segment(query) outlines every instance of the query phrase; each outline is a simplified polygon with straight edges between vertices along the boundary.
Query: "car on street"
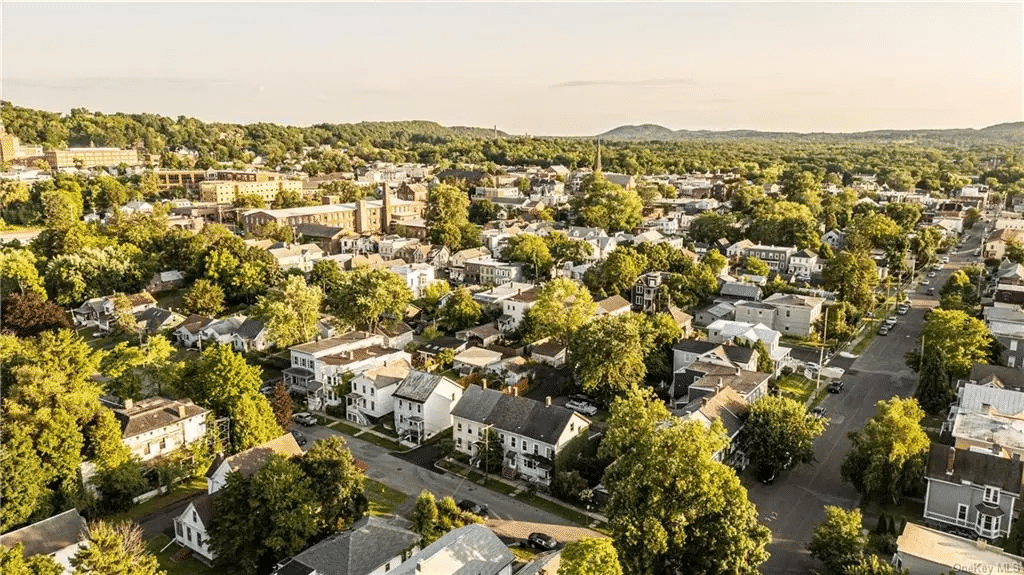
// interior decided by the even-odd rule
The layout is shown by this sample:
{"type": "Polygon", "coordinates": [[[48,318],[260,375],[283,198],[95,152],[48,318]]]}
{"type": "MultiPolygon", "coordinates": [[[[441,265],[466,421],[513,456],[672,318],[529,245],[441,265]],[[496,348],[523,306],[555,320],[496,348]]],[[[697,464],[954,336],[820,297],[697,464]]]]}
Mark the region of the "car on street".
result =
{"type": "Polygon", "coordinates": [[[595,415],[598,411],[596,407],[586,402],[574,400],[571,400],[566,403],[566,408],[570,409],[578,413],[589,416],[595,415]]]}
{"type": "Polygon", "coordinates": [[[879,329],[877,333],[879,334],[877,335],[883,335],[883,336],[888,334],[890,330],[887,324],[882,324],[879,329]]]}
{"type": "Polygon", "coordinates": [[[762,483],[766,485],[773,485],[777,476],[777,471],[771,465],[763,465],[757,469],[756,474],[757,479],[762,483]]]}
{"type": "Polygon", "coordinates": [[[591,396],[581,393],[576,393],[568,396],[568,400],[577,401],[594,405],[597,403],[591,396]]]}
{"type": "Polygon", "coordinates": [[[819,406],[812,409],[811,414],[814,417],[820,418],[824,418],[826,414],[826,408],[819,406]]]}
{"type": "Polygon", "coordinates": [[[927,294],[930,295],[934,295],[935,293],[935,288],[933,287],[928,287],[927,290],[927,294]]]}
{"type": "Polygon", "coordinates": [[[975,249],[974,256],[981,256],[982,252],[981,248],[975,249]]]}
{"type": "Polygon", "coordinates": [[[538,532],[534,532],[529,535],[527,539],[528,544],[538,550],[546,551],[555,549],[559,543],[551,536],[547,534],[538,532]]]}
{"type": "Polygon", "coordinates": [[[458,506],[460,510],[480,516],[486,516],[488,513],[488,507],[485,505],[481,505],[469,499],[459,501],[458,506]]]}
{"type": "Polygon", "coordinates": [[[932,271],[927,274],[928,279],[929,278],[934,278],[937,276],[937,272],[933,271],[932,271]]]}
{"type": "Polygon", "coordinates": [[[904,315],[909,312],[910,306],[906,304],[902,304],[898,306],[896,311],[900,315],[904,315]]]}
{"type": "Polygon", "coordinates": [[[307,439],[305,435],[301,431],[295,430],[291,430],[291,433],[295,439],[298,445],[303,446],[307,445],[307,439]]]}
{"type": "Polygon", "coordinates": [[[885,323],[889,325],[891,329],[898,321],[898,317],[895,315],[891,315],[886,319],[885,323]]]}
{"type": "Polygon", "coordinates": [[[313,415],[307,412],[301,412],[293,415],[293,421],[307,427],[315,426],[318,422],[317,418],[313,415]]]}
{"type": "Polygon", "coordinates": [[[939,260],[944,264],[949,263],[950,259],[948,256],[944,256],[939,260]]]}
{"type": "Polygon", "coordinates": [[[828,393],[840,393],[844,386],[844,382],[841,380],[837,380],[833,382],[828,386],[828,393]]]}

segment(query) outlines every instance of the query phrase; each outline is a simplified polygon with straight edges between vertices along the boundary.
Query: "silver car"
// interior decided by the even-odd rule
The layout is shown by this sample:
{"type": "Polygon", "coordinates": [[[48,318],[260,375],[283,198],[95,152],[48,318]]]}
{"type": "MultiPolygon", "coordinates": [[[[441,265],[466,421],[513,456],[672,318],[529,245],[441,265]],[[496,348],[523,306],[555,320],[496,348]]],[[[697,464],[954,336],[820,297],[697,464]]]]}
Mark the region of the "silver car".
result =
{"type": "Polygon", "coordinates": [[[592,416],[597,413],[597,408],[590,404],[582,401],[574,400],[569,400],[565,406],[567,408],[583,415],[592,416]]]}

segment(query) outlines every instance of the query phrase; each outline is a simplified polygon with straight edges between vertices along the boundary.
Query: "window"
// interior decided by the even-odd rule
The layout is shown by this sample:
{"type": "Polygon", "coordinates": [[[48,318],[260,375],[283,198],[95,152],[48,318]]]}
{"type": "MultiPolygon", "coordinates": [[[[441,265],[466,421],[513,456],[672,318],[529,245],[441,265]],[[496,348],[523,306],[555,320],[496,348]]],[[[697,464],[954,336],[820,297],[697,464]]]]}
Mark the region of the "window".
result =
{"type": "Polygon", "coordinates": [[[983,501],[988,504],[998,505],[1000,498],[1000,490],[996,487],[986,486],[984,492],[983,501]]]}
{"type": "Polygon", "coordinates": [[[198,523],[197,517],[197,513],[194,511],[193,510],[192,516],[192,520],[194,523],[198,523]]]}
{"type": "Polygon", "coordinates": [[[1015,367],[1015,356],[1012,355],[1008,357],[1008,367],[1015,367]]]}
{"type": "Polygon", "coordinates": [[[386,563],[384,567],[384,571],[386,572],[390,571],[390,568],[391,566],[389,561],[388,563],[386,563]]]}
{"type": "Polygon", "coordinates": [[[418,413],[422,413],[422,404],[417,404],[417,411],[418,413]]]}
{"type": "Polygon", "coordinates": [[[375,402],[373,401],[372,400],[370,405],[371,405],[370,409],[373,411],[375,411],[375,402]]]}
{"type": "Polygon", "coordinates": [[[512,448],[516,447],[516,438],[513,436],[511,439],[510,444],[512,448]]]}
{"type": "Polygon", "coordinates": [[[457,425],[457,430],[461,432],[463,427],[462,423],[460,422],[458,422],[457,425]]]}
{"type": "Polygon", "coordinates": [[[467,426],[467,433],[470,435],[474,434],[471,426],[467,426]]]}
{"type": "Polygon", "coordinates": [[[536,455],[540,454],[539,453],[539,444],[537,444],[535,443],[533,447],[533,453],[536,455]]]}
{"type": "Polygon", "coordinates": [[[179,521],[175,521],[175,527],[177,536],[180,537],[183,535],[182,525],[179,521]]]}
{"type": "Polygon", "coordinates": [[[968,506],[965,504],[958,504],[957,515],[957,521],[961,521],[966,522],[968,519],[968,506]]]}
{"type": "Polygon", "coordinates": [[[201,547],[202,545],[203,547],[203,540],[202,535],[197,532],[197,545],[201,547]]]}
{"type": "Polygon", "coordinates": [[[1010,341],[1010,345],[1009,347],[1011,351],[1015,351],[1017,350],[1018,344],[1017,340],[1012,340],[1010,341]]]}
{"type": "Polygon", "coordinates": [[[1000,523],[1000,518],[982,514],[979,514],[976,526],[981,532],[992,533],[998,531],[1000,523]]]}
{"type": "Polygon", "coordinates": [[[186,527],[187,538],[190,543],[192,540],[192,531],[190,527],[186,527]]]}

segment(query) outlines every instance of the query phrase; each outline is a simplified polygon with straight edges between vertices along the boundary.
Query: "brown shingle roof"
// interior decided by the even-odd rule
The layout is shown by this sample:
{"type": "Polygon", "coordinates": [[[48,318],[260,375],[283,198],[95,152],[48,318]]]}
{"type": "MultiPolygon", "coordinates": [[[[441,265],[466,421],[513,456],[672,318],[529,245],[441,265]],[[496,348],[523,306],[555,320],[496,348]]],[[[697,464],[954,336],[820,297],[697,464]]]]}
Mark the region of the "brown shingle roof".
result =
{"type": "Polygon", "coordinates": [[[245,477],[249,477],[259,469],[272,454],[276,454],[288,457],[300,456],[304,453],[291,433],[287,433],[279,437],[260,445],[223,459],[217,457],[206,476],[209,477],[224,463],[228,464],[231,471],[237,471],[245,477]]]}
{"type": "Polygon", "coordinates": [[[178,422],[207,412],[208,410],[196,405],[189,399],[175,400],[159,397],[153,397],[138,401],[130,407],[113,408],[115,416],[121,425],[123,438],[133,437],[149,431],[172,425],[178,422]]]}

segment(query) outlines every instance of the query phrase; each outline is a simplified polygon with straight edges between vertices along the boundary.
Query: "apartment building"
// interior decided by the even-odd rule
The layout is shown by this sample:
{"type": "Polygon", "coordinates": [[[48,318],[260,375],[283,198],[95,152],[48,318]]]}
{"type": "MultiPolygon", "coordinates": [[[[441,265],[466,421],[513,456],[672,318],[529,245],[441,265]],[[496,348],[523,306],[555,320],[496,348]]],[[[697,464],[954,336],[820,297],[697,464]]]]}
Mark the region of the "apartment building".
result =
{"type": "Polygon", "coordinates": [[[84,148],[51,149],[44,151],[44,160],[55,170],[80,167],[86,169],[97,167],[116,167],[124,164],[130,167],[142,166],[138,151],[134,149],[123,149],[108,147],[82,147],[84,148]]]}
{"type": "Polygon", "coordinates": [[[236,199],[246,196],[257,196],[267,204],[274,202],[280,193],[287,191],[302,194],[302,182],[298,180],[276,180],[254,181],[206,180],[199,183],[200,200],[204,202],[226,204],[233,203],[236,199]]]}
{"type": "Polygon", "coordinates": [[[111,408],[122,429],[122,442],[132,453],[144,462],[173,452],[203,438],[206,432],[206,416],[210,411],[196,405],[189,399],[175,400],[159,397],[152,397],[135,402],[130,399],[125,399],[123,405],[111,408]]]}
{"type": "Polygon", "coordinates": [[[242,227],[249,232],[258,227],[272,222],[282,226],[294,228],[302,224],[316,224],[340,228],[357,233],[390,233],[393,227],[422,218],[426,211],[426,204],[422,202],[401,200],[392,197],[391,193],[385,193],[383,200],[361,200],[351,203],[278,209],[265,209],[253,210],[243,213],[240,218],[242,227]]]}

